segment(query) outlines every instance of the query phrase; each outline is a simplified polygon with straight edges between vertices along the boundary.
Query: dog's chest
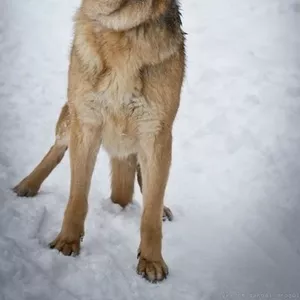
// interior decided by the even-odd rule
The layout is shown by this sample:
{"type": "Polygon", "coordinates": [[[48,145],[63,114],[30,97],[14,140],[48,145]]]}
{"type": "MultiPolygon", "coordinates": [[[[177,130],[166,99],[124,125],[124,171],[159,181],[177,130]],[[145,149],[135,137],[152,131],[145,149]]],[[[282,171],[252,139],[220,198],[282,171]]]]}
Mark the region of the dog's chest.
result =
{"type": "Polygon", "coordinates": [[[103,64],[108,68],[101,76],[98,82],[91,87],[87,86],[87,90],[83,91],[79,89],[79,98],[83,95],[83,99],[78,99],[76,104],[82,118],[88,123],[99,124],[102,128],[102,143],[111,155],[118,156],[126,156],[136,151],[137,142],[140,129],[140,124],[145,117],[149,115],[150,109],[148,103],[142,93],[143,86],[139,71],[140,67],[135,58],[131,53],[129,45],[125,39],[119,39],[119,35],[111,34],[104,36],[103,34],[102,39],[101,55],[97,55],[89,43],[85,43],[83,48],[80,42],[77,46],[82,50],[77,53],[86,66],[85,70],[91,71],[100,69],[103,64]],[[95,59],[87,59],[90,57],[99,58],[99,62],[95,59]]]}
{"type": "Polygon", "coordinates": [[[111,73],[102,79],[96,88],[85,93],[84,100],[83,102],[85,107],[86,114],[90,115],[90,118],[95,122],[104,122],[108,119],[127,119],[128,121],[133,120],[144,111],[146,102],[142,94],[142,86],[139,78],[135,78],[124,75],[121,73],[111,73]]]}
{"type": "Polygon", "coordinates": [[[100,82],[96,90],[86,93],[84,101],[81,101],[81,115],[86,122],[98,124],[102,127],[102,144],[112,156],[125,157],[132,153],[136,152],[139,134],[140,124],[147,111],[147,103],[141,92],[141,84],[138,78],[126,76],[120,73],[111,73],[100,82]]]}
{"type": "Polygon", "coordinates": [[[100,102],[100,108],[103,119],[103,131],[102,135],[103,139],[103,145],[110,154],[114,156],[126,156],[136,151],[138,138],[139,124],[140,120],[144,113],[145,107],[145,100],[139,91],[139,87],[131,84],[134,82],[124,82],[119,82],[116,80],[107,90],[103,95],[104,97],[100,102]]]}

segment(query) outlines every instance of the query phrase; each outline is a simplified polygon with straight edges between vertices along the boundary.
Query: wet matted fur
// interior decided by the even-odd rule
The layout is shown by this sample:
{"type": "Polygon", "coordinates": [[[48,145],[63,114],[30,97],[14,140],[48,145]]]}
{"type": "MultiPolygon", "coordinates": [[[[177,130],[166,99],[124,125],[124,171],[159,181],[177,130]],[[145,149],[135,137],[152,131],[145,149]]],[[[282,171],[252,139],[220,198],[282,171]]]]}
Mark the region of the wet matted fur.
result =
{"type": "Polygon", "coordinates": [[[111,200],[124,207],[132,201],[136,173],[142,191],[144,205],[140,228],[141,238],[138,254],[139,260],[137,267],[137,273],[154,282],[164,279],[168,273],[168,268],[162,257],[162,216],[171,217],[171,211],[163,206],[165,189],[167,184],[172,152],[172,129],[179,105],[185,66],[184,35],[182,28],[177,0],[83,0],[81,6],[75,16],[75,33],[70,58],[68,85],[68,101],[63,107],[56,125],[56,139],[54,144],[38,166],[13,189],[20,196],[32,196],[36,195],[42,183],[62,159],[66,150],[70,149],[71,183],[69,199],[65,212],[61,230],[57,238],[49,245],[66,255],[79,254],[81,238],[84,234],[84,223],[87,212],[90,184],[97,154],[101,145],[111,157],[111,200]]]}

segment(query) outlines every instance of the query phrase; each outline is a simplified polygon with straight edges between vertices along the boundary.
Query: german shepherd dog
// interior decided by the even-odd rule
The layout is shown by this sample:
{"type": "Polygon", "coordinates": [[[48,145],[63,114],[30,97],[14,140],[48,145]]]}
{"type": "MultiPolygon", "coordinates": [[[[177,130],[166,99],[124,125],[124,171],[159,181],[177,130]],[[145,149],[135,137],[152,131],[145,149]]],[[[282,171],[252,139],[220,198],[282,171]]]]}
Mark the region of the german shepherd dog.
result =
{"type": "Polygon", "coordinates": [[[90,185],[97,154],[101,144],[110,155],[111,169],[111,201],[124,207],[132,201],[136,173],[143,195],[143,211],[140,228],[140,244],[138,250],[138,258],[137,273],[152,282],[161,281],[168,275],[168,268],[162,256],[162,224],[163,214],[170,218],[172,212],[164,206],[164,195],[170,169],[172,149],[172,129],[179,105],[185,67],[185,40],[181,25],[178,0],[83,0],[75,16],[75,32],[71,51],[68,78],[68,101],[63,107],[57,122],[55,143],[37,167],[14,188],[17,195],[30,197],[36,195],[42,183],[62,159],[66,150],[70,150],[71,179],[69,199],[65,212],[61,230],[57,237],[50,245],[65,255],[79,254],[81,241],[84,234],[84,224],[87,212],[90,185]]]}

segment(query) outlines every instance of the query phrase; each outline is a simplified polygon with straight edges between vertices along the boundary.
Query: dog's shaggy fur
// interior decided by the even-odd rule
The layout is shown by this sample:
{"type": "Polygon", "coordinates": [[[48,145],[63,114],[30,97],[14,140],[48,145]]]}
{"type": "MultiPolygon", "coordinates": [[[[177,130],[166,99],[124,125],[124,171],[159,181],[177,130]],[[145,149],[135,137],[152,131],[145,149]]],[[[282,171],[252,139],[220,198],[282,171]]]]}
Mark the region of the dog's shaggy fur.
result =
{"type": "Polygon", "coordinates": [[[185,66],[184,37],[177,0],[83,0],[80,8],[75,17],[75,34],[70,57],[68,95],[68,102],[64,105],[57,123],[55,143],[37,167],[13,189],[20,196],[32,196],[36,195],[42,183],[64,156],[65,151],[69,148],[71,165],[71,184],[69,200],[65,213],[61,231],[57,237],[50,245],[66,255],[79,254],[81,238],[84,234],[84,223],[87,212],[87,202],[91,179],[97,154],[100,146],[104,147],[111,157],[111,200],[124,207],[132,201],[136,172],[141,189],[143,180],[143,196],[144,208],[141,223],[141,240],[138,252],[139,256],[137,272],[151,281],[160,281],[168,275],[168,269],[161,254],[162,226],[162,217],[163,211],[170,218],[171,212],[162,205],[170,167],[172,148],[172,127],[179,105],[185,66]]]}

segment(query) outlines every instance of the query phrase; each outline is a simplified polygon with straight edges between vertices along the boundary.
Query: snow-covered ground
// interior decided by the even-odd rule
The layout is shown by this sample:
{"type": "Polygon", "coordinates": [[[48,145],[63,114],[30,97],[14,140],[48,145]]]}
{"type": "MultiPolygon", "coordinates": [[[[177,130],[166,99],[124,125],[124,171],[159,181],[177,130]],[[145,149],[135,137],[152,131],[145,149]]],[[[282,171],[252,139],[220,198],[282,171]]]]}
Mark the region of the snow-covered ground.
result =
{"type": "Polygon", "coordinates": [[[69,191],[69,165],[68,156],[47,180],[36,199],[18,198],[9,190],[38,163],[53,141],[56,118],[66,97],[68,56],[72,33],[72,15],[79,4],[79,0],[0,0],[0,300],[93,300],[184,299],[188,300],[213,299],[300,299],[300,43],[300,0],[183,0],[184,29],[187,33],[187,74],[182,95],[182,103],[174,129],[174,159],[165,202],[173,209],[175,220],[171,223],[164,223],[164,237],[163,252],[170,269],[170,277],[162,283],[153,285],[138,277],[135,272],[141,210],[141,195],[137,193],[135,203],[123,211],[109,202],[109,168],[106,154],[101,151],[93,179],[84,243],[80,257],[65,257],[48,249],[47,244],[59,231],[69,191]]]}

